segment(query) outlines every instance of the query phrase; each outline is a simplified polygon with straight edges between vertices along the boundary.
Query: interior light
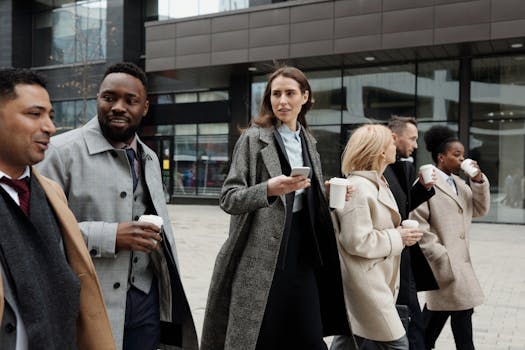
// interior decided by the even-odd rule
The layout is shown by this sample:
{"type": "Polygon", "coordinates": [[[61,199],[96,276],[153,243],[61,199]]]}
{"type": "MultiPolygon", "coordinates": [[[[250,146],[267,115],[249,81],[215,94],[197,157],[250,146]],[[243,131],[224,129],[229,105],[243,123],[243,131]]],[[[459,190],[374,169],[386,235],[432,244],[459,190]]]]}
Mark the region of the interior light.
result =
{"type": "Polygon", "coordinates": [[[371,62],[375,60],[375,57],[373,56],[367,56],[363,59],[366,61],[371,62]]]}
{"type": "Polygon", "coordinates": [[[521,43],[514,43],[510,45],[512,49],[513,48],[522,48],[523,46],[523,44],[521,43]]]}

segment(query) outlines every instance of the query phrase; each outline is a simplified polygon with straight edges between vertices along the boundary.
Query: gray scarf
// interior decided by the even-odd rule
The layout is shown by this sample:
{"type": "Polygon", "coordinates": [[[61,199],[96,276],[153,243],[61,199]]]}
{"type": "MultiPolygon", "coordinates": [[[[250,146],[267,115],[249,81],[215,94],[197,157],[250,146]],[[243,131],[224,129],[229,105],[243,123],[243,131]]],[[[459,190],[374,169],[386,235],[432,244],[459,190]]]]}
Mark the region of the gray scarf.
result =
{"type": "Polygon", "coordinates": [[[17,305],[26,330],[30,349],[76,349],[76,323],[79,311],[80,285],[78,279],[69,266],[64,253],[59,226],[43,190],[33,175],[30,182],[31,196],[29,219],[0,185],[0,257],[8,281],[17,299],[17,305]]]}

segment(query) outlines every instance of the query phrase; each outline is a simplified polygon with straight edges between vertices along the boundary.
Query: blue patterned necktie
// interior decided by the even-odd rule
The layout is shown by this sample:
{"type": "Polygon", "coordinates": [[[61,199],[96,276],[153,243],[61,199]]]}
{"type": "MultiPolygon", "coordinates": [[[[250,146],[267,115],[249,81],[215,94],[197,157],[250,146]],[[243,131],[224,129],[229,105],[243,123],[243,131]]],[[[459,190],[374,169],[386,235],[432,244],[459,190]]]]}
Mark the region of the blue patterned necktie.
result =
{"type": "Polygon", "coordinates": [[[135,168],[135,159],[136,159],[134,150],[131,148],[127,148],[125,149],[130,165],[130,170],[132,175],[133,183],[133,191],[135,191],[138,183],[138,177],[135,168]]]}

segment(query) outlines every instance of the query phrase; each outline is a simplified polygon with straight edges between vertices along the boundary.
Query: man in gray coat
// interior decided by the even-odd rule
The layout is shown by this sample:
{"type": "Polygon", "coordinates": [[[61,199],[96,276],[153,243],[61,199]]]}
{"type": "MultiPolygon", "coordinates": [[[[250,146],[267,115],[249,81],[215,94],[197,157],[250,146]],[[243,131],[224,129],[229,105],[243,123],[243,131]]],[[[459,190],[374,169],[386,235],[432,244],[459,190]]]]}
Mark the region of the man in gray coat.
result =
{"type": "Polygon", "coordinates": [[[193,321],[178,272],[174,239],[164,198],[158,157],[135,134],[148,110],[146,76],[141,69],[131,63],[117,63],[108,68],[101,83],[97,97],[97,116],[82,127],[53,138],[44,162],[39,167],[42,172],[59,183],[65,191],[70,206],[76,217],[99,276],[115,339],[119,349],[155,350],[160,346],[167,349],[197,349],[197,339],[193,321]],[[151,223],[138,221],[142,214],[153,214],[162,217],[164,224],[163,229],[151,223]]]}

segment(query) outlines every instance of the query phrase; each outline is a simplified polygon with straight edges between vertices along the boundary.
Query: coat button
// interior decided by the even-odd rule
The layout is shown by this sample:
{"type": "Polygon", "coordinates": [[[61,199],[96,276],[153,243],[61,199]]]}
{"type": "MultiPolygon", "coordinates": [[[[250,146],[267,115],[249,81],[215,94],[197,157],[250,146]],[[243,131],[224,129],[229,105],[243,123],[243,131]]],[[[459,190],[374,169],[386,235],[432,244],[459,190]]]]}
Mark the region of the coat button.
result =
{"type": "Polygon", "coordinates": [[[135,221],[138,221],[139,220],[139,216],[137,214],[134,218],[135,221]]]}
{"type": "Polygon", "coordinates": [[[96,249],[91,249],[89,253],[90,253],[91,256],[96,256],[98,252],[97,251],[96,249]]]}
{"type": "Polygon", "coordinates": [[[118,289],[120,287],[120,283],[119,282],[115,282],[117,283],[114,283],[113,287],[114,289],[118,289]]]}
{"type": "Polygon", "coordinates": [[[134,280],[134,276],[131,277],[131,282],[134,283],[135,279],[134,280]]]}
{"type": "Polygon", "coordinates": [[[116,151],[115,150],[111,150],[110,152],[111,156],[115,158],[119,156],[118,155],[116,151]]]}
{"type": "Polygon", "coordinates": [[[458,211],[461,215],[463,213],[463,209],[461,208],[460,207],[458,211]]]}
{"type": "Polygon", "coordinates": [[[9,324],[6,324],[5,329],[6,333],[11,333],[15,331],[16,327],[16,326],[11,323],[7,323],[9,324]]]}
{"type": "Polygon", "coordinates": [[[120,197],[122,198],[126,198],[127,194],[127,193],[123,191],[123,192],[120,193],[120,197]]]}
{"type": "Polygon", "coordinates": [[[134,263],[137,263],[138,261],[138,257],[134,257],[133,260],[134,263]]]}

